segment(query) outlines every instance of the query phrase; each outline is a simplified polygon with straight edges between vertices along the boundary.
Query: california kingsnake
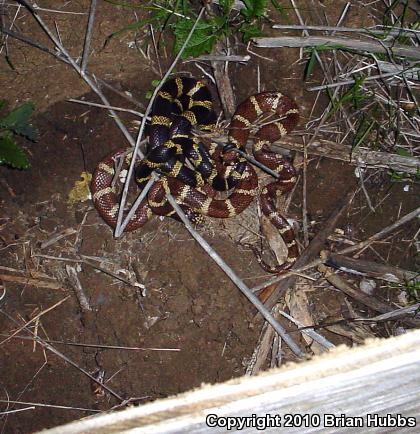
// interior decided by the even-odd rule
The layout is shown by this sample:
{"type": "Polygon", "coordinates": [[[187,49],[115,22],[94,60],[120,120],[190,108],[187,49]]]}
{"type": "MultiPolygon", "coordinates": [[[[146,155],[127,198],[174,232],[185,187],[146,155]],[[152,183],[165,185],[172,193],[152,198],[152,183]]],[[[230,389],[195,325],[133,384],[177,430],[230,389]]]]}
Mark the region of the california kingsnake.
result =
{"type": "MultiPolygon", "coordinates": [[[[288,257],[286,263],[272,267],[259,260],[264,269],[270,272],[278,273],[290,267],[299,255],[293,231],[285,218],[280,215],[276,208],[276,197],[291,190],[296,181],[295,170],[282,156],[269,150],[270,143],[291,131],[298,121],[298,108],[293,100],[277,92],[264,92],[251,96],[239,105],[232,119],[229,131],[229,143],[220,149],[213,143],[209,149],[192,137],[191,130],[195,126],[210,130],[215,120],[210,92],[203,83],[194,79],[182,77],[170,80],[164,84],[158,93],[152,111],[147,157],[139,163],[136,169],[136,180],[141,189],[154,169],[165,176],[155,183],[125,229],[131,231],[143,226],[153,214],[170,215],[174,211],[165,198],[169,191],[184,208],[207,216],[222,218],[233,217],[247,208],[259,191],[258,178],[254,169],[236,150],[244,151],[253,123],[263,114],[274,113],[280,118],[267,124],[255,132],[253,154],[259,162],[278,173],[278,179],[262,188],[260,198],[262,211],[279,231],[288,247],[288,257]],[[227,199],[214,199],[214,190],[224,190],[233,189],[227,199]],[[192,164],[193,168],[188,167],[187,161],[192,164]]],[[[118,210],[118,197],[113,183],[115,162],[126,150],[121,149],[109,155],[99,163],[94,172],[91,187],[94,204],[102,218],[112,227],[116,226],[118,210]]]]}

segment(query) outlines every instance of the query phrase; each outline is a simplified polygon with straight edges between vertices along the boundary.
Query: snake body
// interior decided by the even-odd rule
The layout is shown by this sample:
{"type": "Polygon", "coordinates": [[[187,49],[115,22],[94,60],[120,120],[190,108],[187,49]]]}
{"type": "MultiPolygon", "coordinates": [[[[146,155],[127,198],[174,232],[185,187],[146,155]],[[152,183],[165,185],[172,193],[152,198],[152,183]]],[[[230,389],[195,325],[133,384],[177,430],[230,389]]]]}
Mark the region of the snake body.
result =
{"type": "MultiPolygon", "coordinates": [[[[262,188],[260,194],[261,210],[279,231],[288,248],[288,257],[286,263],[272,267],[259,259],[263,268],[270,272],[278,273],[290,267],[299,254],[293,231],[287,221],[276,209],[276,197],[291,190],[296,182],[295,168],[282,157],[269,149],[272,142],[290,132],[299,120],[298,107],[292,99],[278,92],[263,92],[249,97],[237,107],[230,126],[228,144],[221,148],[214,144],[206,147],[192,136],[192,128],[198,126],[202,129],[212,129],[215,119],[210,92],[204,83],[191,78],[182,77],[170,80],[164,84],[158,93],[153,106],[147,155],[136,167],[136,182],[142,189],[154,170],[163,175],[152,187],[125,229],[131,231],[143,226],[153,214],[170,215],[174,213],[166,198],[166,193],[170,192],[191,216],[197,213],[212,217],[225,218],[236,216],[249,206],[259,191],[257,174],[253,168],[237,151],[244,151],[254,122],[264,114],[273,113],[280,118],[263,126],[254,133],[253,154],[258,161],[278,174],[278,179],[262,188]],[[218,199],[214,197],[214,190],[232,190],[226,199],[218,199]]],[[[113,182],[116,161],[126,153],[127,149],[120,149],[105,157],[94,170],[91,187],[94,205],[107,224],[115,229],[118,213],[118,198],[113,182]]],[[[129,154],[125,159],[127,164],[130,158],[129,154]]]]}

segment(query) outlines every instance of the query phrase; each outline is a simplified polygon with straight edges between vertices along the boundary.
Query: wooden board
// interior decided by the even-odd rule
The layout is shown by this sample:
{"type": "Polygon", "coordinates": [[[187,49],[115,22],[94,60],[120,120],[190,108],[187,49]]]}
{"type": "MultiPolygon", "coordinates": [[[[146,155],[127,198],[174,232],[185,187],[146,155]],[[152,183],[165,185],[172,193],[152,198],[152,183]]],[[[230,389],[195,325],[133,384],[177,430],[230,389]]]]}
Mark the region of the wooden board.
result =
{"type": "Polygon", "coordinates": [[[43,434],[114,433],[180,433],[227,432],[226,423],[236,424],[233,431],[245,422],[252,425],[244,428],[241,432],[256,432],[255,424],[277,423],[282,427],[266,428],[263,432],[321,432],[325,433],[348,432],[419,432],[420,400],[420,329],[401,336],[384,340],[375,340],[355,349],[340,347],[327,354],[300,364],[293,364],[252,377],[244,377],[221,384],[208,386],[173,397],[117,412],[88,418],[49,430],[42,431],[43,434]],[[210,429],[206,424],[207,415],[216,415],[207,419],[216,426],[210,429]],[[347,425],[362,424],[356,429],[347,425]],[[231,419],[236,415],[243,419],[231,419]]]}

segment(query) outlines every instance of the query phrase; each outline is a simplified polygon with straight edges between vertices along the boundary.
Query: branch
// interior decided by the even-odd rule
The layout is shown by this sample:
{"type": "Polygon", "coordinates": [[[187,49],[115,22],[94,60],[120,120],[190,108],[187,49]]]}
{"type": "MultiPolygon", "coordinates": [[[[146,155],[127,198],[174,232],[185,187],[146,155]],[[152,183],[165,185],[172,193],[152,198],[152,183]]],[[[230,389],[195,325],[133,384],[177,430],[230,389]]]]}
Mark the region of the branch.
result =
{"type": "Polygon", "coordinates": [[[408,281],[419,281],[419,274],[393,266],[382,264],[376,262],[363,260],[364,259],[356,259],[337,254],[331,254],[327,259],[325,263],[329,266],[343,271],[356,274],[370,277],[394,283],[402,283],[408,281]]]}
{"type": "MultiPolygon", "coordinates": [[[[419,158],[403,156],[396,154],[371,150],[367,148],[358,147],[357,149],[352,149],[352,146],[327,140],[318,139],[307,146],[307,152],[313,154],[325,157],[344,161],[359,167],[370,167],[392,169],[401,172],[412,174],[416,174],[420,169],[420,163],[419,158]]],[[[301,152],[304,152],[304,147],[301,143],[297,143],[294,138],[285,138],[275,142],[272,146],[274,149],[280,147],[301,152]]]]}
{"type": "Polygon", "coordinates": [[[397,56],[416,59],[420,60],[420,50],[415,47],[411,47],[398,44],[394,44],[384,41],[378,41],[374,40],[368,41],[364,41],[342,37],[328,36],[313,36],[303,37],[284,36],[280,37],[267,37],[253,38],[253,41],[256,43],[257,47],[264,48],[295,47],[299,48],[304,47],[318,47],[324,49],[347,49],[371,53],[380,53],[385,54],[392,53],[397,56]]]}
{"type": "Polygon", "coordinates": [[[95,19],[97,0],[91,0],[90,10],[89,15],[87,31],[86,32],[84,45],[83,54],[81,65],[81,71],[86,72],[88,60],[89,59],[91,42],[92,38],[94,21],[95,19]]]}

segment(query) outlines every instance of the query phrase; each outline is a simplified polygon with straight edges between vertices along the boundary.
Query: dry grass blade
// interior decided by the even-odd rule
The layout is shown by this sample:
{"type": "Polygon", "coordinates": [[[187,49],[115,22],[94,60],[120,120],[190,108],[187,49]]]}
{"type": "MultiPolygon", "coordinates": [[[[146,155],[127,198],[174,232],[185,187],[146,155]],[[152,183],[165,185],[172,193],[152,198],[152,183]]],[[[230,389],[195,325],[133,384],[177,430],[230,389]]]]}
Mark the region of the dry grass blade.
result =
{"type": "Polygon", "coordinates": [[[56,243],[62,239],[75,234],[78,232],[73,228],[67,228],[63,230],[55,234],[54,234],[46,240],[41,243],[40,248],[41,250],[46,248],[56,243]]]}
{"type": "MultiPolygon", "coordinates": [[[[85,411],[93,413],[99,413],[102,411],[101,410],[79,407],[67,406],[51,404],[21,401],[5,400],[0,400],[1,403],[9,404],[26,405],[30,405],[32,409],[33,409],[37,407],[43,408],[41,407],[48,408],[61,409],[68,410],[85,411]]],[[[20,411],[18,410],[13,410],[16,411],[20,411]]]]}
{"type": "MultiPolygon", "coordinates": [[[[144,347],[137,347],[117,345],[92,344],[88,343],[74,342],[45,339],[44,338],[44,342],[51,344],[59,344],[67,346],[84,347],[89,348],[93,348],[114,350],[135,351],[149,351],[178,352],[182,350],[179,348],[166,348],[144,347]]],[[[34,337],[28,336],[22,336],[13,336],[14,339],[28,340],[35,341],[34,337]]],[[[0,333],[1,336],[9,336],[2,333],[0,333]]]]}
{"type": "MultiPolygon", "coordinates": [[[[0,346],[6,343],[7,342],[22,331],[22,330],[27,329],[27,326],[35,322],[44,315],[52,310],[56,308],[66,301],[66,300],[70,298],[70,296],[68,296],[56,303],[50,307],[44,310],[27,322],[22,326],[21,326],[14,332],[5,339],[4,340],[0,342],[0,346]]],[[[8,314],[7,317],[9,317],[10,318],[8,314]]]]}
{"type": "MultiPolygon", "coordinates": [[[[366,77],[364,80],[365,82],[388,79],[389,78],[393,80],[397,77],[401,77],[403,79],[409,76],[414,79],[417,79],[420,69],[410,66],[405,68],[397,68],[389,72],[385,73],[381,73],[377,75],[366,77]]],[[[349,80],[344,80],[324,85],[311,87],[307,90],[316,91],[330,89],[348,85],[356,84],[357,82],[354,78],[349,80]]]]}
{"type": "Polygon", "coordinates": [[[373,243],[383,238],[388,234],[403,225],[409,222],[420,215],[420,207],[407,214],[402,217],[395,222],[388,226],[384,228],[370,237],[368,239],[358,243],[356,245],[350,246],[338,252],[338,253],[343,254],[347,254],[356,251],[360,250],[373,243]]]}
{"type": "MultiPolygon", "coordinates": [[[[135,110],[112,106],[97,103],[80,100],[79,100],[71,98],[67,101],[85,105],[96,107],[103,108],[107,110],[111,110],[125,112],[133,114],[143,119],[144,115],[144,114],[135,110]]],[[[150,121],[150,118],[146,119],[150,121]]]]}
{"type": "Polygon", "coordinates": [[[413,305],[398,309],[367,319],[355,319],[355,321],[366,321],[370,322],[371,321],[375,322],[393,320],[408,316],[410,318],[419,318],[420,312],[420,303],[418,303],[413,305]]]}
{"type": "Polygon", "coordinates": [[[223,62],[246,62],[250,61],[251,57],[248,55],[240,56],[242,55],[230,55],[218,54],[214,54],[212,55],[202,55],[195,59],[193,60],[196,61],[202,61],[223,62]]]}

